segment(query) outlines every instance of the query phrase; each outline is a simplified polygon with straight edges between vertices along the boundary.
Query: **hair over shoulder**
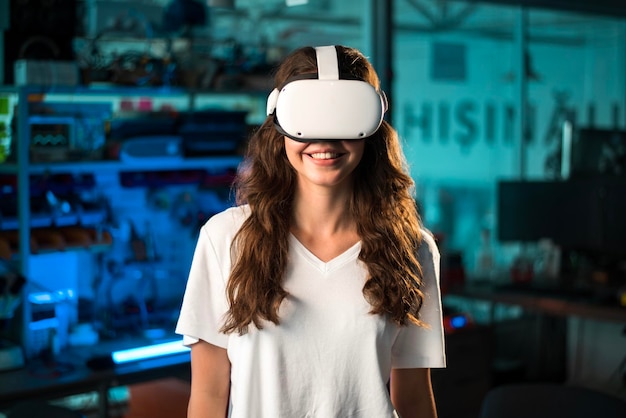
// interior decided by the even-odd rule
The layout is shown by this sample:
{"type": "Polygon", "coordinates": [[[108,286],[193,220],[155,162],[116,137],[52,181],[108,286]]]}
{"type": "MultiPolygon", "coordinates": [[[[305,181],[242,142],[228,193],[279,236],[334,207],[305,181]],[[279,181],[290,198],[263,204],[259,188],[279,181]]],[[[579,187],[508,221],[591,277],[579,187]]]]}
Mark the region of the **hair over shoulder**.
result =
{"type": "MultiPolygon", "coordinates": [[[[378,131],[366,140],[363,157],[355,171],[353,196],[349,208],[356,221],[361,242],[361,252],[358,258],[367,266],[368,276],[363,288],[364,297],[371,306],[371,314],[388,315],[396,324],[405,325],[410,322],[422,326],[426,325],[418,318],[423,301],[422,271],[416,254],[421,241],[421,225],[414,198],[414,182],[410,176],[397,132],[384,120],[378,131]]],[[[280,304],[288,294],[283,287],[283,277],[288,258],[288,246],[292,215],[292,202],[296,185],[296,175],[285,154],[284,137],[274,128],[273,119],[270,115],[250,138],[244,161],[234,184],[238,204],[248,204],[252,212],[237,233],[233,242],[233,266],[227,286],[227,295],[230,306],[221,332],[245,334],[251,324],[260,329],[265,321],[280,324],[278,312],[280,304]]],[[[315,50],[311,46],[295,50],[286,57],[276,71],[273,84],[278,88],[292,77],[303,74],[317,73],[315,50]]],[[[370,62],[357,49],[339,46],[337,50],[340,73],[365,81],[380,90],[379,78],[370,62]]]]}

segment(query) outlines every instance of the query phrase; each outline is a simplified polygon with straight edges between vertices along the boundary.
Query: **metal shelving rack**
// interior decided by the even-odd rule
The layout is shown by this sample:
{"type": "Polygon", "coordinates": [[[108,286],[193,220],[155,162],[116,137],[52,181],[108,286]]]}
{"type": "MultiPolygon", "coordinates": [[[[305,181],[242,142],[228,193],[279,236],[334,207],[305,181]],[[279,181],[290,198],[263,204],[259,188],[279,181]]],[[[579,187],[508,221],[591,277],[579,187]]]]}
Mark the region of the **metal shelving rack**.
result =
{"type": "MultiPolygon", "coordinates": [[[[151,161],[127,163],[120,161],[91,161],[34,163],[30,161],[29,139],[31,135],[29,122],[29,100],[45,100],[49,96],[55,96],[85,99],[95,98],[101,101],[125,98],[155,98],[176,99],[180,102],[186,102],[186,110],[192,111],[200,109],[205,103],[238,110],[245,108],[249,111],[248,123],[259,123],[264,114],[264,98],[261,94],[253,92],[202,92],[168,87],[158,88],[112,87],[108,88],[68,87],[47,87],[25,86],[23,87],[0,87],[0,95],[4,94],[17,96],[17,108],[15,114],[17,121],[17,133],[14,132],[13,141],[17,142],[14,150],[16,154],[13,161],[0,163],[0,174],[14,174],[17,178],[18,240],[17,256],[14,260],[17,264],[17,268],[25,277],[29,278],[29,269],[31,225],[30,194],[30,175],[43,173],[116,172],[128,170],[139,171],[208,168],[217,170],[236,167],[242,158],[238,156],[220,156],[198,157],[163,162],[159,161],[157,166],[151,161]]],[[[30,316],[28,303],[22,303],[16,319],[21,324],[25,324],[30,316]]],[[[28,357],[29,336],[26,327],[22,325],[20,338],[28,357]]],[[[23,295],[27,295],[29,291],[28,283],[23,290],[23,295]]]]}

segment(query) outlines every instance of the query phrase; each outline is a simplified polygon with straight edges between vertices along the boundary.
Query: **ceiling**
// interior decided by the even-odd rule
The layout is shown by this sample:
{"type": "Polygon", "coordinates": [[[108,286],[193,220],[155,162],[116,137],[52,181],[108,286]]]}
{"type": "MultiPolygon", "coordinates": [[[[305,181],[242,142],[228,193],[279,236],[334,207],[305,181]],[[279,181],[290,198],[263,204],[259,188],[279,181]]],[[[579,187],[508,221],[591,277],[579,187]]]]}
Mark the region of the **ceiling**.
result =
{"type": "MultiPolygon", "coordinates": [[[[393,0],[394,28],[399,31],[428,35],[446,32],[456,32],[466,36],[499,39],[513,39],[519,20],[520,4],[529,6],[527,16],[529,38],[531,42],[580,45],[589,40],[604,36],[615,37],[614,31],[622,26],[622,19],[626,24],[626,0],[620,0],[623,6],[614,6],[615,1],[601,0],[393,0]],[[623,15],[607,13],[608,11],[621,8],[623,15]],[[589,9],[595,6],[595,12],[590,14],[589,9]]],[[[249,31],[253,39],[258,37],[258,32],[270,27],[277,28],[278,37],[271,40],[279,44],[283,41],[294,44],[315,42],[322,43],[329,39],[345,39],[349,42],[358,41],[362,35],[362,25],[367,12],[364,5],[373,4],[377,0],[309,0],[305,5],[288,7],[285,0],[237,0],[234,8],[226,14],[239,16],[239,36],[249,31]]],[[[219,24],[220,18],[214,22],[219,24]]]]}
{"type": "MultiPolygon", "coordinates": [[[[538,8],[578,12],[602,15],[614,17],[626,17],[626,0],[481,0],[482,3],[489,3],[524,6],[531,8],[538,8]]],[[[475,0],[466,0],[470,3],[480,3],[475,0]]]]}

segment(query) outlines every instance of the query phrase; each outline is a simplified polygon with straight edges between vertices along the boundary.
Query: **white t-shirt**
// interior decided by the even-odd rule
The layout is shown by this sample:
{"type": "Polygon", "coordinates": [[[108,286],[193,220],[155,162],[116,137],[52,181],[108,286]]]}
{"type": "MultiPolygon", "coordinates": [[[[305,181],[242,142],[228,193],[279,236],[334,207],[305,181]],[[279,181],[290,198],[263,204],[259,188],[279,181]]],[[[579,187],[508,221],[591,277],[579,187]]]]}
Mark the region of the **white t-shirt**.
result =
{"type": "Polygon", "coordinates": [[[176,332],[184,336],[184,344],[192,344],[200,339],[226,349],[231,363],[231,398],[229,413],[230,418],[375,418],[394,417],[394,412],[386,385],[392,368],[430,368],[445,367],[444,341],[439,284],[439,253],[431,235],[424,231],[419,257],[423,269],[425,298],[420,316],[430,327],[426,329],[412,325],[401,328],[384,316],[369,314],[370,306],[364,298],[362,290],[366,275],[365,265],[357,259],[362,246],[358,243],[329,262],[323,262],[306,249],[294,236],[290,236],[289,258],[283,285],[289,296],[283,301],[279,310],[280,325],[265,322],[262,331],[251,325],[245,335],[219,333],[223,317],[228,308],[225,289],[231,267],[231,241],[249,212],[247,205],[229,209],[213,217],[202,227],[193,260],[176,332]]]}

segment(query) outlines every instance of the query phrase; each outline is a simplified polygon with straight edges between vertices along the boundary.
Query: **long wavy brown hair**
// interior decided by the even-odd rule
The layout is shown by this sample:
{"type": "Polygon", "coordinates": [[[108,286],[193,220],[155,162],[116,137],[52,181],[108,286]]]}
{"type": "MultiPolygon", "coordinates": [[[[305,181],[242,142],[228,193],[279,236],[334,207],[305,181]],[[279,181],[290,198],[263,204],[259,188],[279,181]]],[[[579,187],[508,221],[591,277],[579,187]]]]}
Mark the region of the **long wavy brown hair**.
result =
{"type": "MultiPolygon", "coordinates": [[[[384,120],[379,130],[365,141],[364,154],[353,175],[353,193],[349,210],[356,222],[361,244],[360,260],[367,266],[368,275],[362,291],[371,308],[370,314],[388,315],[396,324],[405,325],[410,322],[422,326],[426,325],[418,318],[423,301],[422,285],[422,272],[417,256],[417,250],[421,242],[420,221],[414,198],[414,183],[409,174],[397,132],[384,120]]],[[[235,236],[232,249],[234,260],[227,287],[227,294],[230,305],[222,332],[245,334],[251,322],[260,330],[264,320],[279,324],[279,306],[288,293],[282,286],[284,273],[289,255],[288,246],[292,217],[292,204],[296,183],[296,173],[287,159],[284,146],[285,138],[274,127],[273,117],[269,116],[251,137],[243,163],[234,185],[238,204],[249,204],[250,215],[235,236]]],[[[293,52],[285,58],[275,72],[274,85],[279,88],[290,78],[302,74],[318,73],[314,47],[304,47],[293,52]]],[[[371,64],[359,51],[348,47],[337,46],[339,68],[341,76],[361,79],[379,89],[379,79],[371,64]]]]}

